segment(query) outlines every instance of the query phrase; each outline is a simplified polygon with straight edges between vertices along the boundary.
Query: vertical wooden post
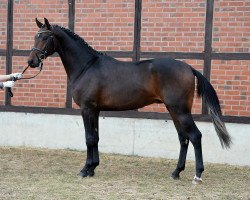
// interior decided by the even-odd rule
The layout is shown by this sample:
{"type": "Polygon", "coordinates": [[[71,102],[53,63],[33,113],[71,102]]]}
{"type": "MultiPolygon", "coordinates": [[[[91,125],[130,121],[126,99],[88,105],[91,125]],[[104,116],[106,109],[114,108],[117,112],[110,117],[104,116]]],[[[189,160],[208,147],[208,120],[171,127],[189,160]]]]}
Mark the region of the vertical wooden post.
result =
{"type": "Polygon", "coordinates": [[[134,26],[134,37],[133,54],[133,61],[139,61],[140,59],[140,48],[141,32],[141,20],[142,4],[142,0],[135,0],[135,9],[134,26]]]}
{"type": "MultiPolygon", "coordinates": [[[[213,24],[213,16],[214,4],[214,0],[207,0],[206,10],[206,14],[205,33],[205,38],[204,57],[204,62],[203,75],[210,81],[211,70],[212,52],[212,42],[213,24]]],[[[202,114],[208,114],[208,111],[204,101],[203,99],[202,104],[202,114]]]]}
{"type": "MultiPolygon", "coordinates": [[[[68,26],[70,30],[74,31],[75,21],[75,0],[68,0],[68,26]]],[[[67,86],[66,103],[66,108],[72,108],[72,96],[71,92],[70,83],[69,79],[67,77],[67,86]]]]}
{"type": "MultiPolygon", "coordinates": [[[[7,37],[6,54],[6,74],[8,74],[12,73],[12,65],[13,47],[13,7],[14,1],[12,0],[8,0],[7,17],[7,37]]],[[[5,105],[11,105],[11,98],[8,94],[7,89],[5,92],[5,105]]]]}

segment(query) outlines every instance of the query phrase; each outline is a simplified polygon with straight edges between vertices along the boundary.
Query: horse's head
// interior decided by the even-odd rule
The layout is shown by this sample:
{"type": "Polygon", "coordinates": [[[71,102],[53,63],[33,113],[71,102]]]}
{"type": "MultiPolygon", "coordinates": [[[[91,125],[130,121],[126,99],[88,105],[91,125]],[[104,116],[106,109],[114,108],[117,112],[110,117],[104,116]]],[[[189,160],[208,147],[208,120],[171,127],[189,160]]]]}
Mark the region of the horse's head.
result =
{"type": "Polygon", "coordinates": [[[44,59],[51,55],[55,52],[54,45],[54,36],[52,31],[52,27],[49,22],[45,17],[44,19],[45,23],[44,24],[37,20],[37,17],[36,19],[36,23],[39,29],[40,29],[35,36],[35,38],[34,47],[33,47],[29,56],[28,61],[29,66],[35,68],[35,67],[39,67],[41,63],[42,63],[44,59]]]}

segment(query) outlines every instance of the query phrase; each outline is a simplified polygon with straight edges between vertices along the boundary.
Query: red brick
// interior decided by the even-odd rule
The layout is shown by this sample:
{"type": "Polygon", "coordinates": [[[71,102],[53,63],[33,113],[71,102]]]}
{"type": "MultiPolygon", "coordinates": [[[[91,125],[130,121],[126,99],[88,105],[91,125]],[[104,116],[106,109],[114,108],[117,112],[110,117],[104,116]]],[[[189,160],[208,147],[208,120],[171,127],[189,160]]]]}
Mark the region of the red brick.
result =
{"type": "MultiPolygon", "coordinates": [[[[202,52],[204,49],[204,38],[205,4],[203,0],[191,1],[180,1],[172,2],[160,0],[156,2],[155,1],[143,0],[142,17],[142,24],[141,47],[142,51],[167,51],[202,52]]],[[[134,0],[123,1],[107,0],[105,4],[101,1],[87,1],[76,1],[76,17],[75,30],[80,36],[84,37],[86,41],[98,50],[124,50],[129,51],[133,49],[134,0]]],[[[239,1],[223,0],[221,1],[215,1],[214,22],[214,33],[213,50],[220,52],[250,52],[250,31],[249,26],[250,22],[249,1],[239,1]]],[[[223,109],[223,114],[249,116],[250,105],[250,87],[249,78],[250,74],[250,61],[222,61],[217,60],[212,62],[212,69],[211,80],[219,96],[220,101],[224,102],[223,109]],[[241,108],[235,112],[234,108],[241,108]],[[244,112],[242,107],[247,108],[244,112]]],[[[59,58],[49,58],[45,63],[45,69],[35,80],[27,81],[19,81],[14,89],[15,96],[12,101],[13,105],[65,107],[66,81],[66,75],[59,58]]],[[[45,15],[51,21],[67,27],[68,23],[67,14],[68,10],[68,2],[64,1],[60,5],[58,2],[35,0],[29,0],[24,2],[14,3],[14,48],[19,49],[32,49],[34,34],[38,31],[33,19],[38,16],[41,20],[45,15]],[[23,26],[22,30],[19,26],[23,26]]],[[[0,49],[6,49],[6,41],[6,29],[7,7],[3,8],[0,7],[0,23],[3,28],[0,33],[0,49]]],[[[26,64],[26,58],[22,57],[13,57],[13,71],[17,72],[22,70],[26,64]]],[[[152,105],[141,110],[159,112],[165,112],[164,106],[152,105]]],[[[197,113],[201,113],[201,100],[195,99],[194,101],[193,112],[197,113]]],[[[186,62],[201,70],[203,65],[202,61],[186,60],[186,62]]],[[[28,76],[36,73],[36,70],[30,70],[26,75],[28,76]]],[[[0,105],[4,105],[4,97],[0,95],[0,105]]],[[[5,66],[5,58],[4,61],[0,60],[0,66],[5,66]]],[[[0,68],[0,73],[5,73],[4,68],[0,68]]],[[[78,107],[74,103],[73,107],[78,107]]]]}

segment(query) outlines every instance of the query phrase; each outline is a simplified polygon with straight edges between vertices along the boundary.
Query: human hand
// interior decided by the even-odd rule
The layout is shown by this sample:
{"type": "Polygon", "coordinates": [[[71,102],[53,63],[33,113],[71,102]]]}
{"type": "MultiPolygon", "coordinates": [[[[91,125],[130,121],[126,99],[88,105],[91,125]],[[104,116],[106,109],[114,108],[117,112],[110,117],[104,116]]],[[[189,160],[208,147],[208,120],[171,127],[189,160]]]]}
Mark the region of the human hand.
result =
{"type": "Polygon", "coordinates": [[[13,87],[15,83],[14,81],[6,81],[8,82],[3,82],[3,88],[7,88],[5,87],[9,88],[13,87]]]}
{"type": "Polygon", "coordinates": [[[20,73],[13,73],[9,75],[11,76],[10,77],[15,79],[16,80],[21,79],[22,78],[22,74],[20,73]]]}

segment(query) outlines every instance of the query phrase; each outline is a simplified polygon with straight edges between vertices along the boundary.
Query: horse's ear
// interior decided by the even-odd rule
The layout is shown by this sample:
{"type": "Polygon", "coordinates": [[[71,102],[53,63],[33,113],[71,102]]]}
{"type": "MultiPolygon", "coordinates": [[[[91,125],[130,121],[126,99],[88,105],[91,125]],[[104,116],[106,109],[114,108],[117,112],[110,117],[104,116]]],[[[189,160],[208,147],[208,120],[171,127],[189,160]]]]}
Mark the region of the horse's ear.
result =
{"type": "Polygon", "coordinates": [[[44,18],[45,24],[48,30],[51,30],[51,26],[47,18],[44,18]]]}
{"type": "Polygon", "coordinates": [[[36,19],[36,23],[39,28],[41,28],[43,25],[36,17],[35,21],[36,19]]]}

